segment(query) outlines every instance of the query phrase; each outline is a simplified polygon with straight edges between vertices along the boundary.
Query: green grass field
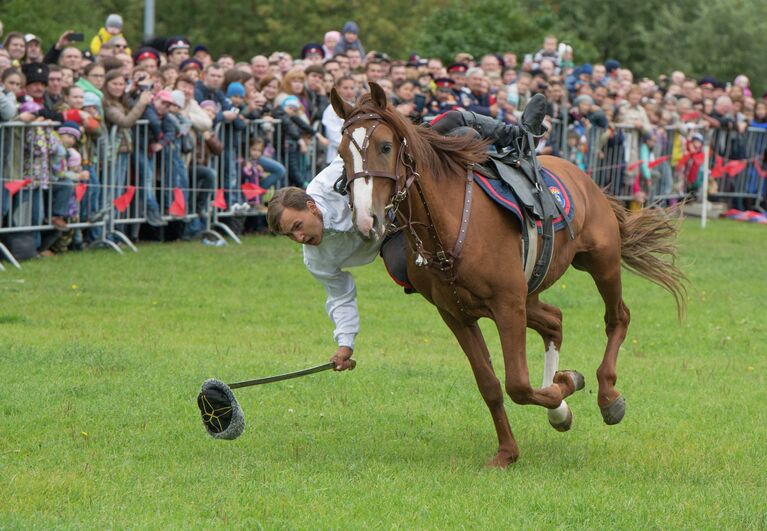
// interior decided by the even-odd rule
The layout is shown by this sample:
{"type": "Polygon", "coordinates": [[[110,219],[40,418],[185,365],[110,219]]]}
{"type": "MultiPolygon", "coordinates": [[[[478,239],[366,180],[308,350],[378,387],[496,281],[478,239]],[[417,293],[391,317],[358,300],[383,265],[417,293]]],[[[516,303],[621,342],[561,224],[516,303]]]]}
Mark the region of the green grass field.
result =
{"type": "MultiPolygon", "coordinates": [[[[233,381],[280,373],[322,363],[333,354],[332,327],[324,312],[324,291],[303,268],[300,248],[285,239],[246,237],[242,246],[211,248],[196,244],[143,244],[139,254],[79,253],[24,264],[24,270],[0,272],[0,369],[5,390],[0,395],[0,528],[263,528],[680,529],[767,529],[767,398],[766,371],[767,232],[765,228],[718,220],[703,232],[690,220],[679,238],[683,265],[692,282],[687,321],[678,324],[672,298],[655,285],[625,274],[625,295],[633,320],[620,357],[618,388],[627,399],[627,417],[618,426],[604,426],[597,406],[595,373],[605,345],[601,301],[588,275],[572,270],[542,297],[564,310],[565,338],[560,364],[586,374],[586,389],[568,400],[575,417],[572,431],[562,434],[549,427],[544,409],[508,403],[509,416],[522,453],[519,461],[504,471],[483,468],[497,447],[492,423],[459,347],[432,307],[417,296],[406,296],[388,279],[380,262],[356,270],[363,327],[355,354],[359,367],[352,373],[325,373],[235,392],[248,419],[245,434],[234,442],[216,441],[205,434],[194,400],[207,376],[233,381]]],[[[543,345],[532,332],[527,343],[532,382],[540,383],[543,345]]],[[[492,322],[483,325],[498,373],[502,374],[502,356],[492,322]]]]}

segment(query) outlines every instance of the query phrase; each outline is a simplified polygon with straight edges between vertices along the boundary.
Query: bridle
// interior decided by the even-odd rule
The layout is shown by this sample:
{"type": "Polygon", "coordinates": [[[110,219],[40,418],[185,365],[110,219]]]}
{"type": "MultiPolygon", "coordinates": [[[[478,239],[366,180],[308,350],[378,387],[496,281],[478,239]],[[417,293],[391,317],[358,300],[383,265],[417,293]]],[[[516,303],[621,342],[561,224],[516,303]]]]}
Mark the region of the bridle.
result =
{"type": "MultiPolygon", "coordinates": [[[[336,186],[336,191],[342,193],[346,192],[353,181],[359,178],[381,177],[393,180],[395,185],[395,190],[390,204],[386,206],[387,214],[393,222],[399,212],[399,205],[406,199],[408,190],[415,180],[421,176],[414,170],[413,161],[408,149],[407,141],[404,137],[400,144],[394,173],[381,170],[370,170],[368,166],[368,151],[370,140],[376,129],[383,120],[382,115],[375,113],[363,113],[346,120],[342,127],[342,135],[348,138],[358,151],[362,160],[362,169],[350,176],[346,175],[342,177],[343,182],[336,186]],[[365,120],[374,122],[372,126],[367,130],[361,146],[350,132],[349,128],[354,124],[365,120]],[[404,169],[404,173],[400,175],[400,169],[404,169]]],[[[393,230],[391,224],[387,231],[393,230]]]]}

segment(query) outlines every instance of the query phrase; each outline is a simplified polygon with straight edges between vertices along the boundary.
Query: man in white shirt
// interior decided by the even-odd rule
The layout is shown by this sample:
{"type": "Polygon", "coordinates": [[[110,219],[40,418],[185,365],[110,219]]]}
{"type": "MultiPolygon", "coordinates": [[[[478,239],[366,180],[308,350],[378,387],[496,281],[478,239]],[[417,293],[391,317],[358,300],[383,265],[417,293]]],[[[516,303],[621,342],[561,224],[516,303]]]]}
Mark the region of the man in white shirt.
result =
{"type": "Polygon", "coordinates": [[[337,156],[332,163],[311,181],[305,192],[299,188],[291,187],[280,189],[269,202],[267,220],[270,228],[274,233],[286,235],[294,241],[303,244],[304,262],[309,272],[324,285],[327,294],[326,311],[335,325],[334,335],[338,348],[331,360],[335,362],[337,371],[349,369],[355,337],[359,331],[359,317],[356,300],[356,287],[351,274],[341,269],[367,264],[373,261],[379,253],[382,240],[364,240],[353,224],[351,211],[346,198],[335,191],[333,186],[343,173],[343,160],[337,156]]]}

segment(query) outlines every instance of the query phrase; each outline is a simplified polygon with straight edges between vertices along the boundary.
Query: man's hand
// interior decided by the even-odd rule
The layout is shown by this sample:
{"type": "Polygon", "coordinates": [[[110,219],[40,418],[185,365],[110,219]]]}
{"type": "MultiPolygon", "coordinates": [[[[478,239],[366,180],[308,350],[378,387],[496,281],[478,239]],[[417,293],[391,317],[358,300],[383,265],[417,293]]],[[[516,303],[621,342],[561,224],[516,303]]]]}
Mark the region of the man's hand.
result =
{"type": "Polygon", "coordinates": [[[340,346],[334,355],[331,360],[335,365],[334,371],[341,371],[354,368],[354,365],[350,359],[353,353],[353,351],[350,347],[346,346],[340,346]]]}
{"type": "Polygon", "coordinates": [[[55,45],[55,50],[62,50],[71,44],[69,37],[75,30],[68,30],[62,34],[57,41],[55,45]]]}

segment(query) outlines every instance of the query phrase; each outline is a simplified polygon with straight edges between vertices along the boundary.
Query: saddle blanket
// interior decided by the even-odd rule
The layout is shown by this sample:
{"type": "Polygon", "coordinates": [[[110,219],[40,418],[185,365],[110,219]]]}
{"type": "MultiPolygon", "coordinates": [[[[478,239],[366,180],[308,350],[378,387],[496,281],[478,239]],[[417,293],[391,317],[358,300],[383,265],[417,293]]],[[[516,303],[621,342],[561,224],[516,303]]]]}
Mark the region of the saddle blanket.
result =
{"type": "MultiPolygon", "coordinates": [[[[513,190],[509,187],[507,183],[499,179],[489,179],[475,171],[475,180],[491,199],[511,212],[519,219],[520,223],[524,224],[523,214],[513,190]]],[[[569,191],[556,175],[545,168],[541,168],[541,173],[548,188],[565,213],[568,222],[572,220],[574,214],[572,198],[569,191]]],[[[553,220],[555,232],[567,226],[565,219],[560,215],[553,220]]],[[[537,220],[538,233],[542,232],[542,222],[537,220]]]]}

